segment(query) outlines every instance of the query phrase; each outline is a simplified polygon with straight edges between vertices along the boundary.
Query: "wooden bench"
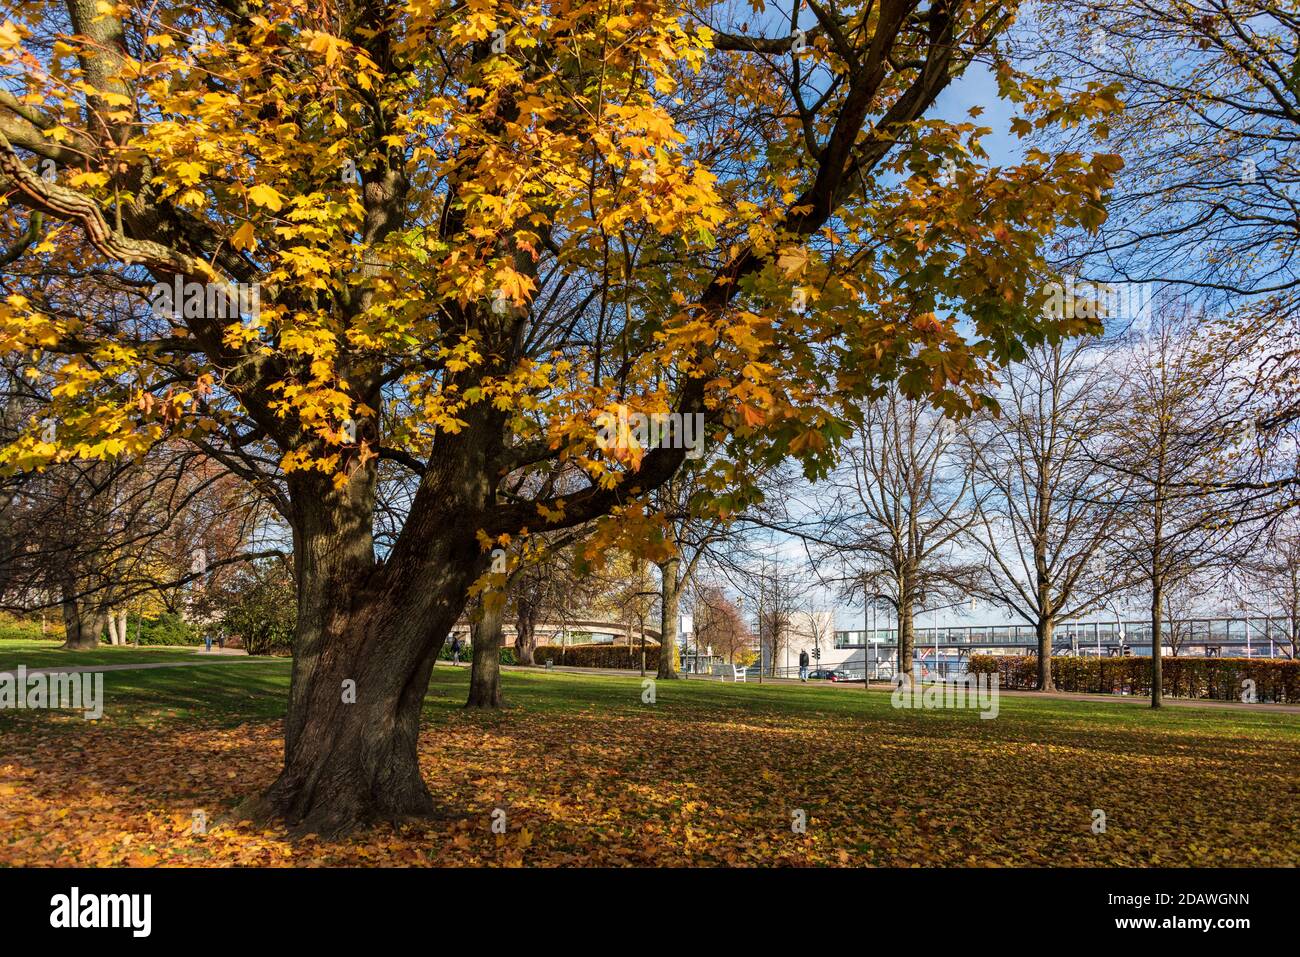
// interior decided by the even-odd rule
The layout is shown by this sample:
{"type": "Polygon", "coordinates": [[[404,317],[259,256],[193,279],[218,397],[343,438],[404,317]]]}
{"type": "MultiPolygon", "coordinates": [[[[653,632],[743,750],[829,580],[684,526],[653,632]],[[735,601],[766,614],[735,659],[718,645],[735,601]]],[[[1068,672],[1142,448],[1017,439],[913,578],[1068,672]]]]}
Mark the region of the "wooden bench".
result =
{"type": "Polygon", "coordinates": [[[725,681],[728,672],[729,670],[734,681],[747,682],[747,669],[740,665],[723,663],[714,666],[714,673],[718,676],[720,680],[725,681]]]}

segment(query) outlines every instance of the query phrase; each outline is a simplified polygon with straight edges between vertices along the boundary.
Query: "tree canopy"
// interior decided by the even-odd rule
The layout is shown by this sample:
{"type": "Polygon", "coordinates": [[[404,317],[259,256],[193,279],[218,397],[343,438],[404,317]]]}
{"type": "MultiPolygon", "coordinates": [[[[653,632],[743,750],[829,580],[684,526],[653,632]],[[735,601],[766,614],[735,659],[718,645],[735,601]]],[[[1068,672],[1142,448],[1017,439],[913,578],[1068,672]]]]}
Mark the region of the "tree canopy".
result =
{"type": "Polygon", "coordinates": [[[975,62],[992,74],[1018,134],[1064,126],[1099,132],[1119,105],[1112,85],[1061,92],[1046,78],[1019,71],[998,48],[1018,5],[978,0],[815,2],[793,15],[756,1],[748,14],[714,3],[226,0],[182,4],[70,0],[16,8],[0,26],[0,184],[5,268],[0,341],[7,383],[51,418],[0,450],[0,468],[38,470],[62,459],[137,456],[167,436],[190,441],[273,501],[293,531],[299,606],[285,768],[269,806],[306,826],[335,829],[367,815],[426,809],[428,799],[414,760],[419,698],[438,648],[496,548],[522,537],[600,519],[599,542],[636,545],[655,516],[646,496],[681,468],[687,448],[605,423],[655,415],[703,423],[713,455],[698,482],[711,508],[725,512],[755,498],[752,463],[794,456],[817,476],[870,397],[893,385],[952,414],[982,403],[997,367],[1088,323],[1042,315],[1045,239],[1060,227],[1096,229],[1119,160],[1111,154],[1030,149],[1012,166],[989,163],[976,107],[963,121],[934,116],[938,95],[975,62]],[[389,535],[376,548],[376,502],[383,482],[407,490],[389,535]],[[347,713],[336,701],[339,680],[357,680],[359,706],[347,713]]]}

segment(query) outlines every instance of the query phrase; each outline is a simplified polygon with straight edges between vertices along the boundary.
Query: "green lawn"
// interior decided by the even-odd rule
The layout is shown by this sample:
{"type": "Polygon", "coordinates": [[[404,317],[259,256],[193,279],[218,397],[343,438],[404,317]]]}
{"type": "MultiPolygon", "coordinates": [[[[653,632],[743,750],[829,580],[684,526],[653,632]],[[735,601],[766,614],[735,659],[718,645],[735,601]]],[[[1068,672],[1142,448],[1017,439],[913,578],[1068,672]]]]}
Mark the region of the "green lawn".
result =
{"type": "Polygon", "coordinates": [[[896,711],[887,693],[804,685],[739,685],[699,679],[657,683],[655,704],[643,704],[640,678],[509,671],[502,676],[508,708],[494,714],[464,711],[469,669],[438,664],[426,703],[420,759],[432,791],[448,812],[435,821],[370,831],[342,843],[298,842],[235,822],[199,843],[183,835],[192,808],[227,809],[274,778],[280,757],[279,727],[291,674],[288,661],[220,662],[200,666],[105,674],[106,718],[96,723],[42,712],[0,712],[0,769],[18,780],[8,791],[0,782],[0,814],[27,815],[24,828],[7,838],[0,823],[0,863],[38,863],[55,854],[60,863],[537,864],[894,864],[1212,865],[1293,864],[1300,858],[1300,715],[1172,706],[1158,713],[1127,703],[1081,702],[1002,696],[998,718],[982,721],[975,711],[896,711]],[[496,806],[511,807],[511,836],[492,835],[484,824],[496,806]],[[66,816],[68,788],[77,788],[95,812],[66,816]],[[807,833],[792,833],[789,816],[797,811],[807,816],[807,833]],[[1091,830],[1096,809],[1108,815],[1105,834],[1091,830]]]}
{"type": "MultiPolygon", "coordinates": [[[[116,719],[126,721],[161,710],[183,713],[193,720],[225,724],[232,720],[281,718],[288,695],[289,659],[224,660],[204,666],[106,673],[107,698],[117,710],[116,719]]],[[[875,688],[870,693],[815,684],[738,684],[698,678],[657,684],[656,713],[688,721],[700,709],[732,708],[779,720],[783,714],[796,719],[905,719],[975,727],[976,713],[951,710],[901,711],[892,708],[888,691],[875,688]]],[[[1170,707],[1158,713],[1131,702],[1068,701],[1006,695],[1000,698],[999,717],[990,724],[1047,730],[1077,727],[1081,721],[1097,731],[1150,728],[1154,731],[1221,735],[1246,734],[1300,743],[1300,715],[1214,708],[1170,707]]],[[[506,705],[499,718],[508,723],[514,715],[602,708],[613,715],[643,715],[641,678],[538,671],[509,670],[503,673],[506,705]]],[[[37,667],[195,660],[193,649],[103,647],[89,652],[60,651],[46,642],[17,641],[0,644],[0,671],[22,665],[37,667]]],[[[440,662],[433,675],[425,707],[426,720],[439,724],[460,711],[468,688],[469,668],[440,662]]]]}
{"type": "Polygon", "coordinates": [[[200,647],[184,648],[145,646],[140,647],[103,645],[92,651],[67,651],[60,648],[61,640],[23,639],[0,640],[0,670],[12,670],[21,664],[29,668],[163,662],[193,659],[200,647]]]}

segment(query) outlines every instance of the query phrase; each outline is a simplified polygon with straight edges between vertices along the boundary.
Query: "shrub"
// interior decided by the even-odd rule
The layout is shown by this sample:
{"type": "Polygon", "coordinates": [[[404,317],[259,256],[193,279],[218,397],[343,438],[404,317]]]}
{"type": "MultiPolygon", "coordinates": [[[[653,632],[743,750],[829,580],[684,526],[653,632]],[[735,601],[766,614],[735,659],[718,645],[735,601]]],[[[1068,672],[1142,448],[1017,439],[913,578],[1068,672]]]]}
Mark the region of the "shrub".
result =
{"type": "Polygon", "coordinates": [[[291,655],[296,627],[297,599],[295,584],[283,562],[267,560],[253,563],[241,570],[234,583],[234,590],[219,626],[225,631],[227,646],[244,647],[250,655],[291,655]]]}
{"type": "Polygon", "coordinates": [[[140,645],[192,645],[202,643],[202,629],[185,621],[178,613],[164,612],[156,618],[140,621],[134,618],[128,619],[128,642],[133,643],[138,639],[140,645]]]}
{"type": "MultiPolygon", "coordinates": [[[[587,645],[539,645],[534,652],[534,662],[544,665],[547,659],[552,659],[556,665],[629,670],[639,670],[641,666],[641,653],[639,644],[627,645],[587,645]]],[[[645,667],[649,670],[658,670],[659,646],[647,643],[645,650],[645,667]]]]}
{"type": "MultiPolygon", "coordinates": [[[[1280,659],[1180,657],[1162,657],[1162,674],[1165,693],[1173,697],[1226,700],[1241,700],[1246,681],[1253,681],[1256,698],[1259,702],[1300,703],[1300,661],[1280,659]]],[[[1151,658],[1144,656],[1119,657],[1052,657],[1053,682],[1058,690],[1077,693],[1150,695],[1151,658]]],[[[1037,657],[1032,655],[973,655],[967,668],[971,673],[999,674],[1001,687],[1012,690],[1033,690],[1037,681],[1037,657]]]]}
{"type": "MultiPolygon", "coordinates": [[[[499,651],[501,665],[513,665],[518,663],[514,647],[504,646],[499,651]]],[[[460,661],[463,663],[472,661],[472,645],[467,641],[463,641],[460,653],[460,661]]],[[[451,641],[447,640],[443,644],[438,656],[439,661],[450,661],[452,657],[451,646],[451,641]]]]}
{"type": "Polygon", "coordinates": [[[46,638],[51,640],[63,638],[62,623],[61,619],[56,622],[51,622],[52,626],[50,634],[42,635],[39,620],[17,617],[0,611],[0,640],[26,640],[46,638]]]}

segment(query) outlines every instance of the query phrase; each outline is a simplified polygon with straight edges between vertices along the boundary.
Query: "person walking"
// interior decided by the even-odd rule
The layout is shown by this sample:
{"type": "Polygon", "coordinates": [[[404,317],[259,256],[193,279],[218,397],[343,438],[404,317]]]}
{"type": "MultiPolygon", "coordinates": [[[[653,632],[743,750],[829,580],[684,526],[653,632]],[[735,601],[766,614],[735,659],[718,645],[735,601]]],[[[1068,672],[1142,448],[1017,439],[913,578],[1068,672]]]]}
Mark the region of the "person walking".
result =
{"type": "Polygon", "coordinates": [[[800,651],[799,658],[799,676],[801,681],[805,682],[808,680],[809,664],[809,656],[806,649],[800,651]]]}
{"type": "Polygon", "coordinates": [[[205,630],[204,635],[205,651],[210,653],[212,649],[212,639],[211,632],[205,630]]]}
{"type": "Polygon", "coordinates": [[[451,645],[451,654],[453,666],[458,666],[459,662],[459,657],[461,650],[461,644],[459,636],[454,636],[451,645]]]}

